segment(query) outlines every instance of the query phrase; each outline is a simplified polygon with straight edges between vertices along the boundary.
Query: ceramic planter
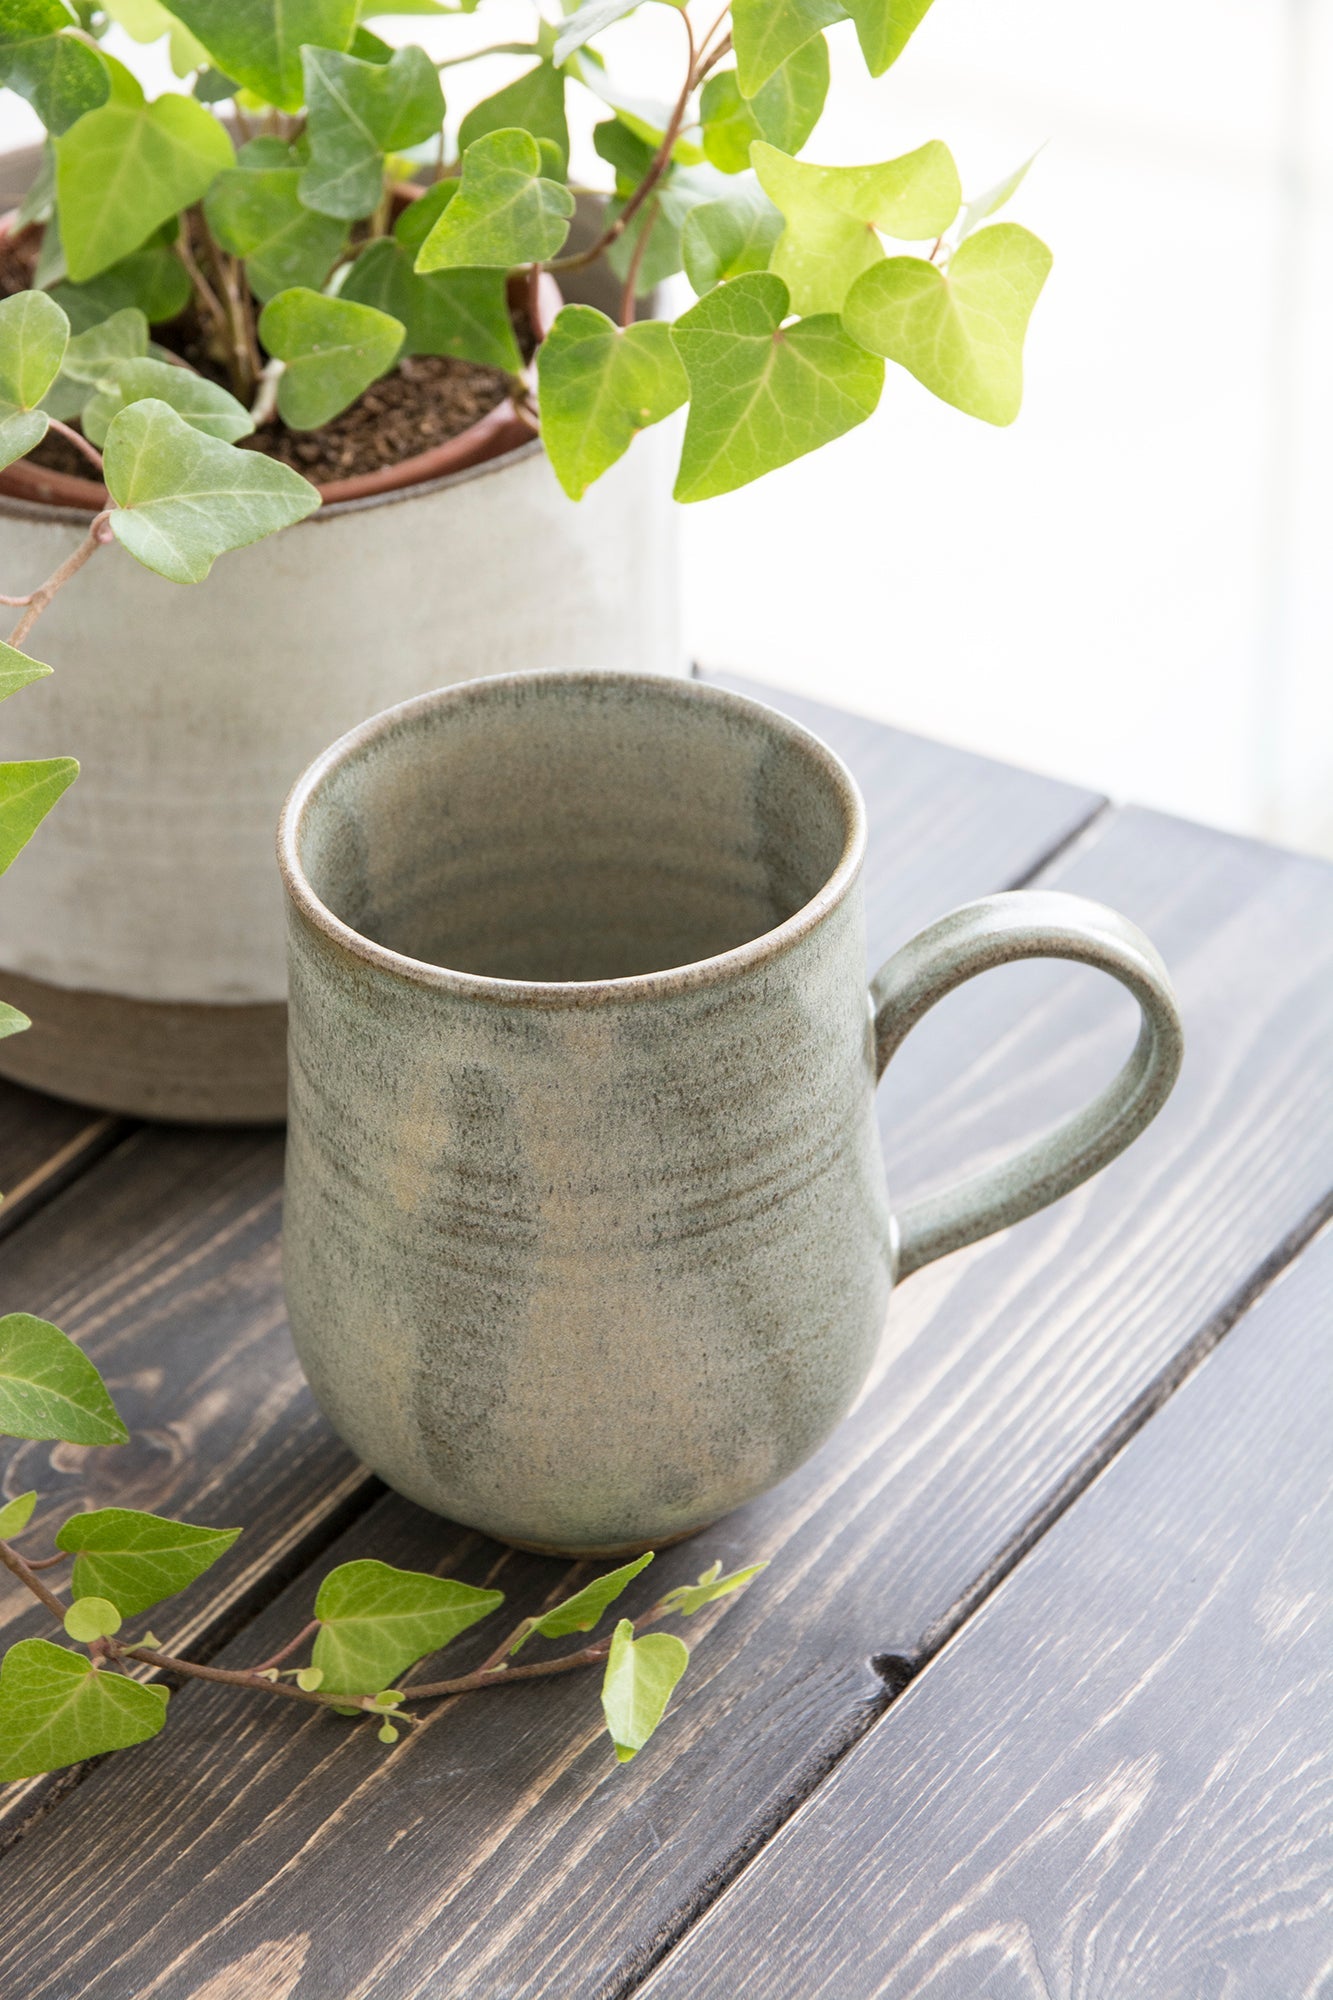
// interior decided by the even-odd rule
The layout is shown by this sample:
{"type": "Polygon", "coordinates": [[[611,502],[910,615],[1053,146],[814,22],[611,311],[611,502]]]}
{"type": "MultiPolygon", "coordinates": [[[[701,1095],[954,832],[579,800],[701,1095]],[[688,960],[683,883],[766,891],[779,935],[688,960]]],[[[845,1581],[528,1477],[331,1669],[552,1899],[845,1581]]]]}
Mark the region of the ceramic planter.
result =
{"type": "MultiPolygon", "coordinates": [[[[564,498],[535,440],[446,476],[330,504],[288,532],[223,558],[203,585],[175,587],[111,548],[58,597],[37,628],[31,646],[57,672],[4,711],[5,758],[77,754],[82,774],[6,878],[0,896],[0,994],[33,1016],[33,1030],[0,1044],[0,1073],[58,1095],[133,1115],[225,1122],[277,1121],[285,1109],[285,977],[280,889],[273,861],[273,827],[286,789],[320,747],[378,709],[424,690],[507,669],[602,665],[666,674],[684,671],[678,624],[675,530],[670,494],[673,439],[652,431],[577,505],[564,498]]],[[[0,496],[0,572],[10,593],[33,588],[74,548],[87,528],[87,510],[0,496]]],[[[570,292],[614,310],[615,283],[595,271],[570,292]]]]}

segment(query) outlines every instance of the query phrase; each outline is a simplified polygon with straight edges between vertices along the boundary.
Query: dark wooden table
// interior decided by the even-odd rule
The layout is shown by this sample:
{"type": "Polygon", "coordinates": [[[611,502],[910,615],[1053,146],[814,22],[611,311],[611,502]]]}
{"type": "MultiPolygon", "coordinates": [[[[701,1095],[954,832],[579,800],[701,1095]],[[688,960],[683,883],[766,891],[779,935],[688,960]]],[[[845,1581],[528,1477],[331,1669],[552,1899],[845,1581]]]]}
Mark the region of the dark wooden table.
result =
{"type": "MultiPolygon", "coordinates": [[[[843,753],[867,792],[872,825],[867,907],[875,959],[955,902],[1039,880],[1108,900],[1150,930],[1177,979],[1189,1033],[1185,1073],[1167,1112],[1121,1162],[1051,1211],[914,1277],[897,1297],[886,1348],[862,1403],[821,1455],[767,1498],[657,1561],[653,1593],[712,1562],[772,1561],[745,1597],[694,1620],[695,1658],[678,1703],[646,1753],[618,1770],[600,1729],[595,1680],[575,1677],[461,1702],[386,1758],[369,1731],[194,1683],[176,1696],[162,1737],[97,1765],[0,1793],[0,1994],[7,2000],[488,2000],[641,1994],[655,2000],[927,2000],[1317,2000],[1333,1992],[1333,1663],[1327,1494],[1333,1474],[1333,1171],[1333,868],[1133,808],[781,695],[843,753]]],[[[4,1307],[49,1315],[93,1354],[135,1434],[115,1453],[26,1445],[13,1453],[3,1492],[39,1486],[46,1511],[123,1503],[247,1530],[226,1559],[156,1625],[164,1646],[239,1664],[264,1656],[304,1621],[319,1577],[359,1554],[503,1586],[516,1616],[541,1602],[564,1572],[417,1511],[360,1469],[314,1411],[287,1338],[279,1271],[281,1137],[130,1126],[5,1087],[0,1097],[4,1307]]],[[[913,1194],[1034,1135],[1111,1074],[1132,1034],[1132,1002],[1082,969],[1026,965],[988,975],[938,1008],[897,1059],[880,1107],[892,1187],[913,1194]]],[[[41,1625],[11,1593],[0,1600],[6,1642],[41,1625]]]]}

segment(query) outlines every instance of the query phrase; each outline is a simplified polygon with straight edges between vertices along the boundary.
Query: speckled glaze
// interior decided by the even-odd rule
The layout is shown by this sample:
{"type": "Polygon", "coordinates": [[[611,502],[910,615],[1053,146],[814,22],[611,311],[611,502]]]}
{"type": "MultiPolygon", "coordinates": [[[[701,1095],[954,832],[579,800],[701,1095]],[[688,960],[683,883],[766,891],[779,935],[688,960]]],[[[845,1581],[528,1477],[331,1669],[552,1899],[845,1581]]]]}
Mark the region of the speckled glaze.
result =
{"type": "Polygon", "coordinates": [[[1147,940],[1114,913],[1065,895],[1004,895],[952,914],[894,956],[866,998],[861,893],[865,814],[852,778],[818,739],[761,704],[697,683],[593,671],[509,675],[446,689],[393,708],[336,743],[295,786],[278,838],[289,907],[290,1107],[284,1269],[296,1348],[323,1410],[364,1461],[415,1501],[501,1538],[570,1554],[621,1552],[687,1534],[775,1484],[814,1451],[850,1407],[871,1364],[895,1275],[1038,1208],[1113,1157],[1165,1101],[1179,1061],[1179,1028],[1165,972],[1147,940]],[[889,1205],[874,1118],[874,1081],[893,1047],[939,994],[988,964],[1045,953],[1101,964],[1141,999],[1145,1029],[1125,1072],[1090,1110],[1019,1161],[903,1214],[901,1244],[889,1205]]]}

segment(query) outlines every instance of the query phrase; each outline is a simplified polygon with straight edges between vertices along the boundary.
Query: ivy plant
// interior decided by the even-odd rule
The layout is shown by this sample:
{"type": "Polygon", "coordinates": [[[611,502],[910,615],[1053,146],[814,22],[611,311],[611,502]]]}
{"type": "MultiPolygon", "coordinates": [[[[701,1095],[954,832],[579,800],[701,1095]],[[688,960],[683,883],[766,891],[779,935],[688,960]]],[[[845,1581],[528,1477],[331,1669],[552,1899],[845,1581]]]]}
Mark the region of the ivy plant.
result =
{"type": "MultiPolygon", "coordinates": [[[[508,374],[513,404],[541,434],[557,479],[575,500],[626,452],[638,432],[687,406],[676,498],[687,503],[726,493],[838,437],[872,414],[892,361],[946,402],[990,424],[1009,424],[1020,407],[1025,329],[1051,262],[1046,246],[1018,223],[994,220],[1027,169],[966,203],[953,157],[940,139],[868,165],[805,159],[829,90],[828,34],[854,37],[870,74],[881,76],[900,55],[931,0],[732,0],[703,31],[680,0],[642,0],[678,15],[681,61],[670,96],[648,102],[616,81],[612,36],[641,0],[535,0],[530,38],[431,57],[420,46],[391,46],[369,23],[404,6],[384,0],[0,0],[0,82],[27,98],[48,129],[43,169],[18,218],[42,234],[32,286],[0,306],[0,467],[61,431],[101,475],[109,497],[73,567],[110,540],[171,581],[199,581],[218,554],[300,518],[318,503],[310,484],[243,440],[277,420],[296,430],[322,429],[406,356],[447,355],[508,374]],[[570,248],[569,109],[577,96],[597,107],[594,142],[612,183],[593,241],[570,248]],[[607,259],[622,290],[618,316],[566,303],[541,341],[539,279],[607,259]],[[153,98],[99,40],[112,22],[144,44],[164,38],[181,87],[153,98]],[[478,53],[517,60],[512,79],[447,126],[445,90],[478,53]],[[680,272],[697,296],[674,320],[644,316],[651,294],[680,272]],[[528,328],[516,328],[513,304],[526,288],[528,328]]],[[[27,601],[16,643],[73,569],[68,564],[27,601]]],[[[411,14],[473,14],[485,0],[412,0],[411,14]]]]}
{"type": "MultiPolygon", "coordinates": [[[[749,1584],[763,1563],[724,1575],[716,1563],[693,1584],[669,1589],[635,1618],[620,1617],[608,1635],[515,1663],[528,1644],[589,1634],[654,1559],[650,1551],[575,1588],[547,1608],[509,1628],[477,1666],[451,1676],[404,1678],[503,1605],[502,1592],[365,1558],[332,1568],[317,1588],[310,1620],[271,1655],[246,1667],[224,1668],[186,1659],[164,1649],[144,1618],[198,1579],[231,1548],[239,1533],[114,1506],[76,1513],[59,1524],[50,1554],[24,1553],[17,1544],[30,1537],[37,1493],[23,1492],[0,1506],[0,1564],[47,1610],[55,1636],[22,1638],[0,1660],[0,1782],[27,1779],[158,1735],[166,1723],[171,1690],[193,1678],[316,1707],[370,1727],[387,1747],[423,1720],[421,1705],[590,1667],[602,1668],[601,1708],[617,1761],[632,1759],[654,1733],[689,1662],[688,1648],[675,1633],[648,1630],[668,1617],[686,1618],[749,1584]],[[67,1580],[53,1585],[48,1573],[68,1562],[67,1580]]],[[[0,1317],[0,1434],[88,1446],[124,1444],[130,1436],[95,1365],[63,1331],[31,1314],[0,1317]]]]}

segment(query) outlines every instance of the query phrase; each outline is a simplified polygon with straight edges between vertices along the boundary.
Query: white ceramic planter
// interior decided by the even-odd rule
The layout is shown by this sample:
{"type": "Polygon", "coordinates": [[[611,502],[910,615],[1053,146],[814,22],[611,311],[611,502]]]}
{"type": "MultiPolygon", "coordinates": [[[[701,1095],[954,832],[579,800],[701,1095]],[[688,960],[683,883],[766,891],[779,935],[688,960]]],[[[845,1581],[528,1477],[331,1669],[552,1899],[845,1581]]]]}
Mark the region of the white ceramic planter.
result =
{"type": "MultiPolygon", "coordinates": [[[[397,493],[330,506],[284,534],[222,558],[205,584],[179,588],[144,570],[120,549],[108,549],[53,603],[29,643],[56,673],[0,710],[0,756],[77,755],[82,773],[0,887],[0,994],[33,1014],[34,1029],[0,1044],[0,1073],[74,1099],[147,1116],[245,1121],[283,1116],[283,907],[273,850],[276,816],[289,785],[320,749],[371,713],[430,688],[511,669],[595,666],[682,672],[671,466],[676,441],[668,426],[645,435],[579,505],[565,499],[537,442],[480,467],[397,493]]],[[[0,577],[11,594],[34,587],[83,537],[87,514],[0,498],[0,577]]]]}

